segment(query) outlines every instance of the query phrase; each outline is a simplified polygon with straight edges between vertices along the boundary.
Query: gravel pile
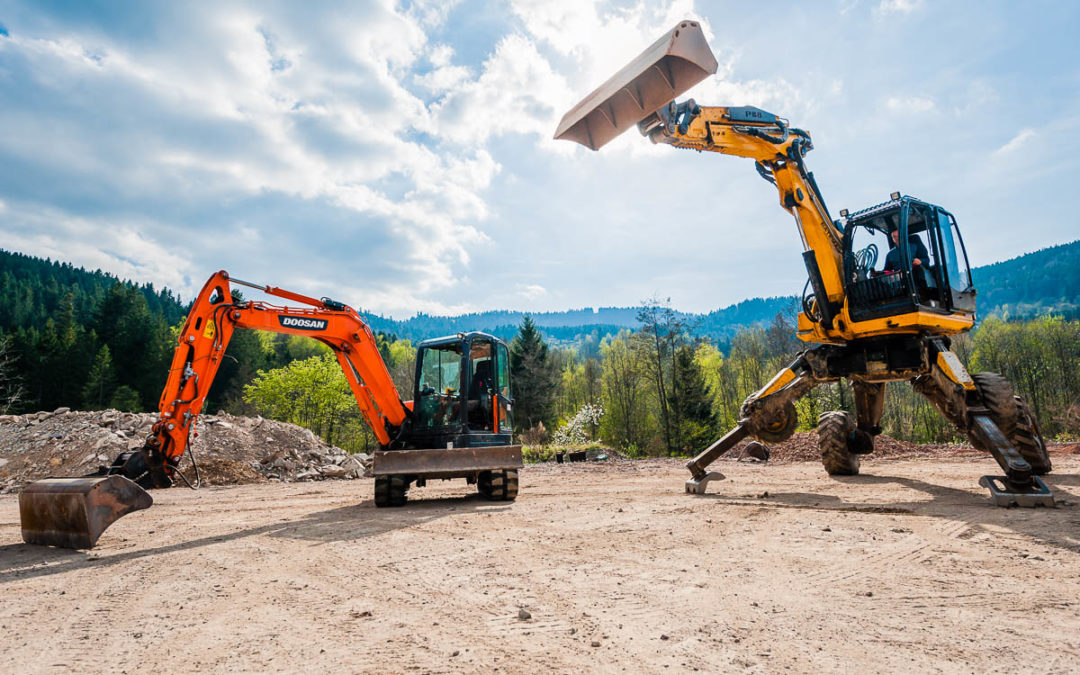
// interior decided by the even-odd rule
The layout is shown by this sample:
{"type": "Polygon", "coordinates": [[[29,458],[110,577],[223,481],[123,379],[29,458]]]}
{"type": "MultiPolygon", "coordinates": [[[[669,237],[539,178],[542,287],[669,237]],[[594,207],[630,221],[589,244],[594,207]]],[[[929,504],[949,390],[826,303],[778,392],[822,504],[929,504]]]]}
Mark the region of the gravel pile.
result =
{"type": "MultiPolygon", "coordinates": [[[[221,414],[200,416],[191,444],[198,462],[203,484],[230,485],[275,480],[285,482],[330,479],[350,479],[368,475],[371,457],[364,454],[349,455],[345,451],[324,442],[307,429],[259,417],[242,417],[221,414]]],[[[0,493],[17,492],[25,483],[49,476],[79,476],[94,472],[100,465],[109,465],[119,453],[141,447],[157,417],[157,413],[126,413],[113,410],[81,412],[59,407],[56,411],[0,416],[0,493]]],[[[181,462],[181,470],[194,481],[190,451],[181,462]]]]}

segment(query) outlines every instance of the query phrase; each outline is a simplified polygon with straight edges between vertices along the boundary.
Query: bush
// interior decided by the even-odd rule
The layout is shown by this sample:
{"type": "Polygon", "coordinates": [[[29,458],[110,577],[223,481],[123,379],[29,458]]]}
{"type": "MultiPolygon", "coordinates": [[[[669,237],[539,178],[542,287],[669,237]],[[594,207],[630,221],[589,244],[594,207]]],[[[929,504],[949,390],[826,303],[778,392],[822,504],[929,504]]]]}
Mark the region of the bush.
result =
{"type": "Polygon", "coordinates": [[[109,406],[110,407],[123,412],[139,412],[142,410],[140,397],[138,392],[133,388],[125,385],[121,385],[115,390],[109,406]]]}
{"type": "Polygon", "coordinates": [[[522,450],[523,458],[525,463],[539,463],[553,460],[556,450],[554,447],[545,445],[525,445],[522,450]]]}
{"type": "Polygon", "coordinates": [[[603,408],[599,405],[585,403],[574,416],[555,432],[552,439],[555,444],[562,445],[583,445],[589,442],[589,429],[599,423],[604,413],[603,408]]]}

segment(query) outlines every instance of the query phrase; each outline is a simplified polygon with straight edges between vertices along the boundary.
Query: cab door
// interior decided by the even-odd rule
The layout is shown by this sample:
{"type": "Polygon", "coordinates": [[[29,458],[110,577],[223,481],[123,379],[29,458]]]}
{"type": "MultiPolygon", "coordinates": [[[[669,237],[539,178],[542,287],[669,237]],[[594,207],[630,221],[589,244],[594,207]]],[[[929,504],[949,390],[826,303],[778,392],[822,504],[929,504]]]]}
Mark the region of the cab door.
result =
{"type": "Polygon", "coordinates": [[[496,425],[498,433],[512,433],[512,397],[510,381],[510,365],[507,348],[504,344],[498,343],[496,351],[496,369],[497,375],[496,379],[495,402],[496,425]]]}
{"type": "Polygon", "coordinates": [[[490,339],[483,337],[473,337],[469,345],[467,419],[468,426],[471,431],[495,432],[495,404],[493,399],[496,391],[495,355],[494,344],[490,339]]]}
{"type": "Polygon", "coordinates": [[[951,309],[974,314],[976,306],[975,292],[965,251],[959,229],[953,216],[939,207],[937,211],[938,229],[942,251],[942,266],[945,272],[947,287],[949,291],[951,309]]]}

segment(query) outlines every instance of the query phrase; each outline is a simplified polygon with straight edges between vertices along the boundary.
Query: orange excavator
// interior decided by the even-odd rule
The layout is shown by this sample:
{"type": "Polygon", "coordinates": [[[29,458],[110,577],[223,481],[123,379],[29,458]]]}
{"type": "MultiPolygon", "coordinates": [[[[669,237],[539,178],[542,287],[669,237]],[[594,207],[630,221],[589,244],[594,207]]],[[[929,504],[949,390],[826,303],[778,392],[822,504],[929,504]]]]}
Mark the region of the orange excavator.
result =
{"type": "Polygon", "coordinates": [[[328,298],[317,299],[275,287],[246,282],[221,271],[210,277],[197,297],[182,328],[160,404],[160,416],[141,448],[120,454],[111,465],[90,476],[78,478],[47,478],[27,485],[20,494],[21,532],[26,543],[90,549],[108,526],[124,515],[153,505],[146,489],[171,487],[178,478],[191,485],[179,465],[190,445],[190,436],[234,331],[240,327],[314,338],[332,350],[344,372],[362,414],[380,444],[371,462],[375,481],[374,502],[379,507],[404,505],[410,484],[422,486],[430,479],[466,478],[486,499],[514,500],[518,489],[518,470],[522,465],[521,445],[512,445],[511,397],[508,350],[503,340],[475,331],[418,343],[414,398],[403,402],[378,349],[371,329],[353,308],[328,298]],[[266,294],[299,303],[307,307],[284,307],[260,301],[234,300],[231,284],[254,288],[266,294]]]}

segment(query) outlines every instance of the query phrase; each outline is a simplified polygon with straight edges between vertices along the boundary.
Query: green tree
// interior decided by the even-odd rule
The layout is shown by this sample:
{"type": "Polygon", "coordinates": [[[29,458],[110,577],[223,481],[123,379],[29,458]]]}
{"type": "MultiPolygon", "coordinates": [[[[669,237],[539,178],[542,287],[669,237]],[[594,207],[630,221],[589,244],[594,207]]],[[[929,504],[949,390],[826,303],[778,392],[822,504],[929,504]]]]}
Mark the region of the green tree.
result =
{"type": "Polygon", "coordinates": [[[99,350],[95,358],[82,393],[84,406],[90,410],[104,409],[112,399],[116,385],[116,376],[109,346],[104,344],[99,350]]]}
{"type": "Polygon", "coordinates": [[[281,368],[258,372],[252,383],[244,388],[244,399],[255,407],[256,411],[272,419],[297,424],[309,429],[327,442],[351,450],[371,450],[373,437],[366,428],[355,399],[335,356],[331,353],[291,363],[281,368]]]}
{"type": "Polygon", "coordinates": [[[18,370],[18,359],[13,347],[13,342],[10,336],[0,336],[0,414],[7,414],[18,408],[22,401],[25,393],[18,370]]]}
{"type": "Polygon", "coordinates": [[[631,454],[641,454],[647,451],[655,427],[647,405],[649,381],[641,350],[631,347],[632,334],[625,329],[616,338],[604,340],[601,344],[602,364],[601,380],[605,413],[600,423],[601,434],[607,441],[631,454]]]}
{"type": "Polygon", "coordinates": [[[695,349],[687,344],[677,349],[675,361],[674,388],[679,393],[673,405],[678,423],[675,436],[677,447],[682,454],[695,454],[705,448],[717,435],[717,422],[703,371],[695,359],[695,349]]]}
{"type": "Polygon", "coordinates": [[[539,330],[529,316],[525,316],[515,337],[510,344],[510,362],[514,396],[514,420],[519,430],[533,427],[543,421],[545,426],[552,427],[552,405],[554,397],[555,377],[548,359],[548,347],[539,330]]]}
{"type": "Polygon", "coordinates": [[[126,412],[136,412],[141,410],[141,401],[138,392],[125,384],[117,387],[112,397],[109,407],[118,410],[126,412]]]}

